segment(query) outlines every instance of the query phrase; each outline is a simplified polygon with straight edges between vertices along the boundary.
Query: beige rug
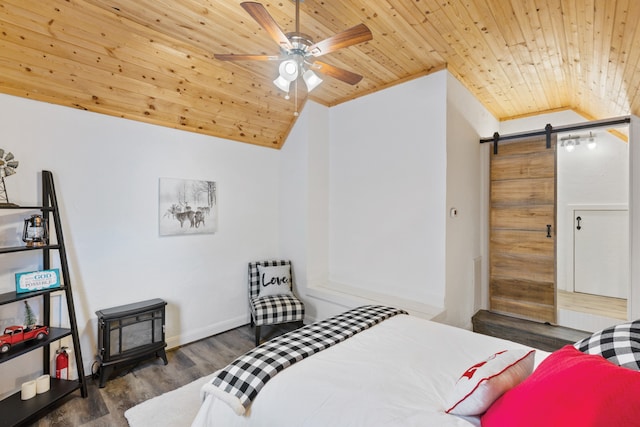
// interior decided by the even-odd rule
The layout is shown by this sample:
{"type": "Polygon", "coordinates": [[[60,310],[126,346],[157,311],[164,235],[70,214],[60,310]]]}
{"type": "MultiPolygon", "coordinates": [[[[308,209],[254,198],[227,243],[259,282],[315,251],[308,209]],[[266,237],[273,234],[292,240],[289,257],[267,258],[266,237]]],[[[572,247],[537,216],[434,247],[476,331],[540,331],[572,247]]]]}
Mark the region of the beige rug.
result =
{"type": "Polygon", "coordinates": [[[124,415],[128,422],[130,427],[189,427],[198,412],[201,403],[199,393],[203,384],[212,380],[214,373],[179,388],[141,403],[125,411],[124,415]]]}

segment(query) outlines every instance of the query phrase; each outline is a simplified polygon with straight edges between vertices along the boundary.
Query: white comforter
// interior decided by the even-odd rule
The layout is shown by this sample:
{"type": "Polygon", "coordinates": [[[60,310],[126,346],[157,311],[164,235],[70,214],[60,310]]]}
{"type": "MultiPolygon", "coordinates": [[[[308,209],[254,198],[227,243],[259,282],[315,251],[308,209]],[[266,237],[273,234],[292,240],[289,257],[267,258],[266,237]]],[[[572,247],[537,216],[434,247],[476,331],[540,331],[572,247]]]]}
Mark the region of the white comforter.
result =
{"type": "MultiPolygon", "coordinates": [[[[344,342],[303,360],[281,372],[268,382],[254,401],[246,415],[240,417],[225,403],[207,394],[191,427],[378,427],[419,427],[478,426],[480,421],[475,417],[464,418],[444,413],[447,398],[460,375],[469,367],[504,349],[525,348],[522,345],[406,315],[398,315],[358,334],[344,342]]],[[[536,365],[549,354],[538,349],[536,353],[536,365]]]]}

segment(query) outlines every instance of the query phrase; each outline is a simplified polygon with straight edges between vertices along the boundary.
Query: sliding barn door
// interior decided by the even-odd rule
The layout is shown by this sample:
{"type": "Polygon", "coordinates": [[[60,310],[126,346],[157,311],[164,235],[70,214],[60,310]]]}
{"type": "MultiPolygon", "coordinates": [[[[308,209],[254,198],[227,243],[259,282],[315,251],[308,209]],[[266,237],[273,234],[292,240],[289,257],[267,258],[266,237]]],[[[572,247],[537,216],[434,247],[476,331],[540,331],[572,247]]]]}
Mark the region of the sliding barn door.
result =
{"type": "Polygon", "coordinates": [[[551,148],[547,149],[545,136],[498,143],[498,154],[491,153],[490,228],[490,310],[543,322],[556,323],[556,274],[555,203],[556,185],[555,134],[551,141],[551,148]]]}

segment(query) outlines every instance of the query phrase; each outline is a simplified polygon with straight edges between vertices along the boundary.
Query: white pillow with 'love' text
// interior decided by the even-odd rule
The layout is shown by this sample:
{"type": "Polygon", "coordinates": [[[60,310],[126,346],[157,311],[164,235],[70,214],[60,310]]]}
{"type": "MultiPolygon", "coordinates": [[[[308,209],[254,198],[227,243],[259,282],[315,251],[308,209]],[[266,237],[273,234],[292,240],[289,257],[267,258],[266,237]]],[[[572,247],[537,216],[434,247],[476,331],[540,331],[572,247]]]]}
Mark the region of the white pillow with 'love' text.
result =
{"type": "Polygon", "coordinates": [[[273,295],[291,294],[291,276],[290,265],[274,266],[266,266],[258,265],[259,281],[259,296],[261,297],[273,295]]]}

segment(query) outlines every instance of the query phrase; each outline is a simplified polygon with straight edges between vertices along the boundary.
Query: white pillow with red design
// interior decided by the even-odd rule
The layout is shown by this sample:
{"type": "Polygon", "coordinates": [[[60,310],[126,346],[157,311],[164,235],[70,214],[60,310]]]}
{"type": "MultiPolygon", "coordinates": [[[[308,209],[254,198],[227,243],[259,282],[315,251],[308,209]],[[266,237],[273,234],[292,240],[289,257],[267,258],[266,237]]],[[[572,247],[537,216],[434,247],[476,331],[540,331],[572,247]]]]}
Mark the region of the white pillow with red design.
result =
{"type": "Polygon", "coordinates": [[[504,393],[524,380],[532,373],[534,365],[535,350],[516,349],[500,351],[487,359],[472,366],[464,372],[458,380],[452,393],[447,402],[447,413],[466,416],[481,415],[490,407],[492,403],[504,393]]]}

